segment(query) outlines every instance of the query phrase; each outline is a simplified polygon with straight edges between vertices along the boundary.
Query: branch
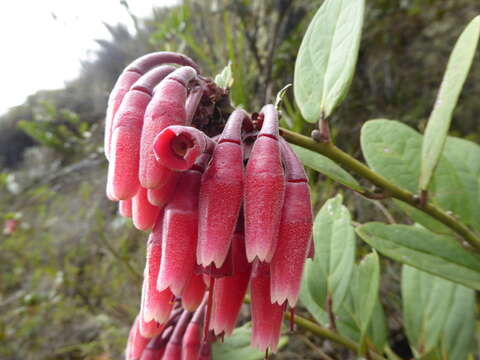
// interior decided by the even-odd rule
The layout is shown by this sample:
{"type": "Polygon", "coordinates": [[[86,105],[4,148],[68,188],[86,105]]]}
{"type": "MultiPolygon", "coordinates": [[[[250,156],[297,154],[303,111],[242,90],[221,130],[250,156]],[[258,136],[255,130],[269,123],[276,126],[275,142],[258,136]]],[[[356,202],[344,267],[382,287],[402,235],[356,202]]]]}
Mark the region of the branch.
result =
{"type": "MultiPolygon", "coordinates": [[[[314,322],[295,314],[294,319],[294,323],[300,327],[304,329],[309,331],[314,334],[320,336],[336,343],[342,345],[347,348],[358,353],[360,346],[356,343],[338,334],[334,331],[328,329],[314,322]]],[[[371,359],[376,360],[385,360],[385,358],[379,354],[368,349],[368,355],[371,359]]],[[[289,312],[284,312],[284,319],[290,322],[291,318],[289,312]]],[[[244,303],[251,304],[251,298],[247,295],[244,299],[244,303]]]]}
{"type": "MultiPolygon", "coordinates": [[[[356,343],[332,331],[298,315],[296,315],[294,320],[295,324],[315,334],[330,340],[336,343],[344,346],[349,349],[358,353],[359,349],[359,345],[356,343]]],[[[384,360],[385,358],[379,354],[370,350],[368,352],[369,357],[374,360],[384,360]]],[[[291,316],[286,312],[283,317],[288,320],[291,316]]]]}
{"type": "Polygon", "coordinates": [[[357,174],[387,192],[390,196],[408,204],[424,212],[447,226],[458,234],[474,248],[478,252],[480,249],[480,238],[475,234],[464,224],[434,205],[428,202],[421,206],[416,195],[391,183],[385,178],[379,174],[373,171],[364,164],[349,155],[337,147],[332,142],[326,143],[319,143],[310,138],[282,128],[281,135],[289,142],[323,155],[357,174]]]}

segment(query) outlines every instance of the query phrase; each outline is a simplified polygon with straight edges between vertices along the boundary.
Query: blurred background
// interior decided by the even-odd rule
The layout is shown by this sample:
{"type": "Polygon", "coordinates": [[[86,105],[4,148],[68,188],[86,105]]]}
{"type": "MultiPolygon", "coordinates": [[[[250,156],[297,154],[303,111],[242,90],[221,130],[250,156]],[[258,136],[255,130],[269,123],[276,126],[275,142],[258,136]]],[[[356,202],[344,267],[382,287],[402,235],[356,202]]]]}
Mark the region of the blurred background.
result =
{"type": "MultiPolygon", "coordinates": [[[[119,359],[122,355],[129,327],[138,310],[146,237],[117,215],[116,205],[105,198],[106,164],[102,148],[105,110],[109,91],[123,68],[136,57],[157,50],[178,51],[189,55],[199,63],[207,76],[214,77],[231,61],[234,79],[231,97],[233,104],[257,112],[263,104],[274,101],[278,91],[292,81],[296,54],[307,25],[322,1],[293,0],[83,1],[58,1],[20,1],[4,3],[0,14],[1,78],[0,103],[0,305],[0,359],[119,359]]],[[[331,118],[333,136],[340,147],[361,159],[359,144],[359,130],[364,122],[373,118],[397,119],[423,132],[452,47],[463,28],[480,10],[479,0],[368,0],[357,71],[348,98],[331,118]]],[[[478,53],[454,115],[451,133],[478,142],[480,138],[479,115],[480,65],[478,53]]],[[[389,262],[383,264],[382,302],[388,312],[391,346],[407,358],[399,309],[398,268],[389,262]]],[[[340,349],[301,333],[290,337],[289,344],[277,355],[277,359],[323,358],[318,350],[346,359],[340,349]]],[[[373,219],[384,221],[386,213],[400,222],[407,220],[388,203],[384,206],[346,192],[346,202],[358,223],[373,219]]],[[[319,174],[310,173],[315,210],[335,193],[345,191],[319,174]]],[[[312,127],[303,123],[289,90],[283,104],[283,125],[309,135],[312,127]]]]}

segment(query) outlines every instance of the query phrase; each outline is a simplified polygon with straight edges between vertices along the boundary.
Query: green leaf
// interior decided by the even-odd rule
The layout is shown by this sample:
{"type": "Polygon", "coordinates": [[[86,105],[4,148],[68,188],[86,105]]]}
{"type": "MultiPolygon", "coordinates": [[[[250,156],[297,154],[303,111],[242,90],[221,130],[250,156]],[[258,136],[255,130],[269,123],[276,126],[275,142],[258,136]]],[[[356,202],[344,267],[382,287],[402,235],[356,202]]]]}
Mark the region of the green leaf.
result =
{"type": "Polygon", "coordinates": [[[432,112],[425,131],[425,135],[422,147],[422,162],[419,183],[420,190],[427,190],[434,171],[440,159],[450,125],[452,114],[472,63],[480,34],[480,15],[473,19],[460,36],[450,56],[446,71],[432,112]]]}
{"type": "Polygon", "coordinates": [[[290,83],[286,85],[277,93],[275,103],[275,107],[278,111],[280,107],[281,102],[282,104],[283,99],[286,94],[288,90],[292,85],[291,83],[290,83]]]}
{"type": "Polygon", "coordinates": [[[425,358],[466,359],[466,354],[470,351],[474,332],[474,291],[459,285],[408,266],[404,266],[402,270],[402,293],[404,326],[412,349],[417,357],[425,358]],[[439,355],[441,347],[444,356],[439,355]]]}
{"type": "Polygon", "coordinates": [[[417,268],[424,271],[478,290],[480,289],[480,256],[463,249],[454,238],[448,236],[436,234],[426,229],[403,225],[389,225],[373,222],[362,225],[356,229],[360,237],[370,245],[383,254],[397,261],[417,268]]]}
{"type": "Polygon", "coordinates": [[[232,87],[234,80],[233,76],[231,63],[229,62],[220,73],[215,76],[214,82],[220,87],[225,89],[229,89],[232,87]]]}
{"type": "Polygon", "coordinates": [[[346,186],[351,189],[363,193],[364,191],[357,181],[346,171],[330,159],[324,156],[299,146],[292,144],[290,145],[304,165],[311,168],[316,171],[325,175],[335,181],[346,186]]]}
{"type": "Polygon", "coordinates": [[[342,199],[341,195],[337,195],[336,197],[327,201],[317,215],[314,222],[313,233],[315,245],[315,255],[313,261],[306,263],[305,276],[308,285],[308,289],[317,304],[326,310],[326,302],[328,297],[331,297],[334,312],[339,308],[348,290],[351,278],[352,271],[354,264],[355,242],[355,235],[348,209],[342,205],[342,199]]]}
{"type": "Polygon", "coordinates": [[[446,235],[455,236],[455,232],[454,232],[448,227],[417,208],[410,205],[402,202],[394,198],[394,203],[409,216],[416,222],[420,224],[430,230],[436,233],[446,235]]]}
{"type": "Polygon", "coordinates": [[[380,273],[380,267],[378,255],[375,251],[372,253],[367,255],[359,264],[352,283],[352,289],[354,309],[355,316],[358,320],[359,330],[360,328],[361,343],[363,343],[366,332],[371,320],[373,312],[378,296],[380,273]]]}
{"type": "Polygon", "coordinates": [[[441,342],[442,342],[441,351],[444,359],[457,359],[462,360],[467,358],[468,354],[473,352],[475,328],[475,292],[462,286],[457,286],[452,302],[452,306],[448,312],[448,316],[444,326],[441,342]]]}
{"type": "MultiPolygon", "coordinates": [[[[340,309],[335,313],[337,326],[339,333],[357,343],[361,343],[364,347],[367,341],[375,346],[375,348],[381,352],[386,344],[387,336],[387,328],[383,308],[378,297],[378,283],[372,282],[371,287],[377,287],[377,291],[368,292],[369,301],[374,300],[373,309],[371,313],[371,317],[365,334],[365,316],[369,315],[364,313],[359,308],[358,304],[365,300],[365,293],[361,292],[365,289],[359,287],[359,279],[365,274],[360,274],[360,269],[362,265],[355,265],[353,273],[352,285],[349,287],[349,291],[340,309]],[[374,299],[373,297],[374,292],[376,294],[374,299]]],[[[362,281],[369,281],[367,279],[362,281]]]]}
{"type": "MultiPolygon", "coordinates": [[[[418,180],[420,172],[420,159],[422,136],[416,131],[400,122],[382,119],[367,121],[362,128],[361,137],[361,145],[364,156],[369,166],[374,170],[396,185],[412,192],[416,192],[418,188],[418,180]]],[[[472,184],[478,181],[477,164],[473,165],[469,163],[480,157],[480,152],[476,151],[462,160],[460,155],[466,148],[456,151],[451,149],[456,147],[458,141],[449,138],[447,143],[454,142],[446,147],[447,154],[442,155],[429,189],[429,200],[437,206],[456,215],[467,225],[473,225],[479,221],[474,215],[478,210],[480,202],[476,193],[470,194],[472,184]]],[[[413,218],[425,226],[431,226],[420,218],[413,218]]],[[[468,150],[472,151],[472,144],[468,142],[468,150]]]]}
{"type": "MultiPolygon", "coordinates": [[[[212,358],[216,360],[259,360],[264,359],[265,353],[251,347],[251,327],[249,322],[247,324],[235,329],[230,337],[225,337],[224,342],[223,343],[217,342],[212,345],[212,358]]],[[[281,336],[278,349],[280,349],[287,344],[288,340],[287,336],[281,336]]]]}
{"type": "Polygon", "coordinates": [[[295,65],[294,80],[294,89],[295,99],[305,119],[312,123],[318,121],[322,115],[328,117],[345,96],[350,85],[357,60],[364,14],[364,0],[326,0],[322,5],[312,20],[305,34],[300,47],[295,65]]]}
{"type": "Polygon", "coordinates": [[[466,218],[468,223],[476,228],[480,233],[480,146],[472,142],[462,139],[448,136],[443,154],[454,167],[458,175],[463,187],[468,195],[460,209],[464,211],[455,210],[460,214],[462,214],[462,218],[466,218]]]}

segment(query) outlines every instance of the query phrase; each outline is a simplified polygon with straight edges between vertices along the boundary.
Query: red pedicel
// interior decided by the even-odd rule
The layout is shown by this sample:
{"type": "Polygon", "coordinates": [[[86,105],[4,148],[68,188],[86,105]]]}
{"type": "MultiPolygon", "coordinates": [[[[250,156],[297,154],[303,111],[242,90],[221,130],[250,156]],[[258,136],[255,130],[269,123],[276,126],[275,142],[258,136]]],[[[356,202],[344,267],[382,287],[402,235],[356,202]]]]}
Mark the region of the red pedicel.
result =
{"type": "Polygon", "coordinates": [[[204,152],[212,153],[216,143],[201,131],[193,127],[187,126],[173,125],[166,128],[159,133],[155,138],[153,148],[156,159],[162,165],[172,170],[179,171],[186,171],[192,166],[200,154],[204,152]]]}
{"type": "Polygon", "coordinates": [[[162,290],[168,288],[177,296],[181,296],[183,290],[187,284],[195,269],[195,252],[197,245],[198,207],[198,196],[201,174],[209,158],[209,154],[203,154],[199,158],[191,170],[184,172],[179,179],[174,197],[169,204],[165,207],[164,214],[162,249],[162,259],[158,278],[157,289],[162,290]]]}
{"type": "Polygon", "coordinates": [[[215,267],[220,268],[227,257],[242,201],[243,191],[243,156],[241,135],[242,125],[245,119],[249,119],[247,113],[242,110],[235,110],[230,116],[214,150],[211,161],[202,177],[199,199],[199,227],[197,255],[197,264],[207,267],[213,263],[215,267]]]}
{"type": "Polygon", "coordinates": [[[280,139],[283,160],[285,165],[287,181],[277,246],[274,256],[270,264],[271,278],[271,301],[282,305],[287,299],[291,308],[295,307],[298,297],[306,257],[310,246],[312,231],[313,217],[311,208],[309,187],[303,166],[298,159],[293,151],[285,140],[280,139]]]}
{"type": "Polygon", "coordinates": [[[204,316],[205,310],[205,303],[202,303],[202,306],[198,307],[186,329],[185,334],[182,341],[182,360],[197,360],[199,356],[200,351],[202,342],[202,324],[204,316]]]}
{"type": "Polygon", "coordinates": [[[156,224],[151,234],[147,243],[147,258],[145,274],[145,280],[147,284],[144,297],[143,308],[143,316],[145,321],[148,322],[152,320],[155,320],[161,324],[168,320],[173,304],[174,297],[170,290],[166,289],[162,291],[158,291],[156,286],[157,284],[159,270],[161,265],[162,239],[162,216],[159,216],[156,224]]]}
{"type": "Polygon", "coordinates": [[[147,106],[151,99],[154,87],[170,73],[176,69],[171,66],[161,66],[151,70],[141,77],[140,77],[126,94],[114,118],[112,126],[112,133],[110,141],[110,159],[107,184],[110,193],[114,198],[122,200],[130,198],[134,196],[139,186],[138,174],[140,145],[144,114],[147,106]]]}
{"type": "Polygon", "coordinates": [[[142,336],[139,331],[139,320],[138,315],[131,329],[128,338],[127,345],[125,353],[126,353],[126,360],[139,360],[150,339],[142,336]]]}
{"type": "Polygon", "coordinates": [[[163,358],[170,360],[181,360],[182,356],[182,340],[189,322],[190,318],[192,314],[190,312],[184,311],[175,327],[174,331],[167,344],[163,358]]]}
{"type": "Polygon", "coordinates": [[[261,261],[271,262],[276,246],[280,221],[285,189],[285,181],[284,172],[281,162],[280,149],[278,139],[278,115],[273,105],[265,105],[259,115],[264,117],[263,125],[253,146],[246,169],[244,202],[245,224],[245,235],[247,259],[251,263],[256,257],[261,261]]]}
{"type": "Polygon", "coordinates": [[[182,306],[185,310],[190,311],[195,311],[201,303],[205,293],[206,287],[205,283],[203,279],[203,275],[198,274],[194,274],[190,279],[184,290],[182,294],[182,306]]]}
{"type": "Polygon", "coordinates": [[[140,150],[139,181],[141,185],[146,188],[154,188],[166,182],[170,175],[171,171],[160,164],[156,161],[153,146],[155,137],[166,127],[172,125],[185,125],[187,117],[185,106],[188,91],[187,87],[192,80],[196,79],[197,73],[192,67],[182,67],[169,74],[156,88],[154,95],[145,112],[144,123],[142,130],[140,150]]]}
{"type": "Polygon", "coordinates": [[[147,189],[140,187],[137,193],[132,200],[132,216],[133,222],[136,228],[143,231],[146,231],[152,228],[156,220],[160,210],[157,206],[152,205],[148,200],[147,193],[147,189]]]}
{"type": "Polygon", "coordinates": [[[270,283],[269,264],[256,261],[253,266],[250,285],[251,293],[252,338],[252,346],[257,348],[261,351],[265,351],[269,348],[276,352],[279,340],[285,305],[280,305],[271,302],[270,289],[270,283]]]}
{"type": "Polygon", "coordinates": [[[198,65],[191,59],[181,54],[170,52],[155,52],[143,56],[137,59],[127,66],[119,77],[110,94],[108,102],[105,129],[104,151],[108,160],[110,157],[110,144],[112,132],[113,119],[125,95],[136,81],[144,74],[154,67],[164,64],[170,63],[185,66],[191,66],[198,72],[200,72],[198,65]]]}

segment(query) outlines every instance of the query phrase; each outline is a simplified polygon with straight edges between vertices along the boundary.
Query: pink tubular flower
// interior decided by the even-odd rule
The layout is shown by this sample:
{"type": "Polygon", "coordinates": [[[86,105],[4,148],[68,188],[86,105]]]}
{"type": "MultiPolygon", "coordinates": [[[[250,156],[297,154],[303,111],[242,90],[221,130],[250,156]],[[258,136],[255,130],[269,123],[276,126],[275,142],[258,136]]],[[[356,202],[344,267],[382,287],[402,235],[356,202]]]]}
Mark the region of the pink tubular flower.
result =
{"type": "Polygon", "coordinates": [[[170,73],[176,69],[171,66],[160,66],[148,72],[142,76],[138,80],[125,95],[119,108],[113,120],[112,129],[112,134],[110,142],[110,160],[107,184],[109,191],[114,198],[122,200],[130,198],[134,196],[139,186],[138,173],[140,146],[140,139],[142,131],[144,113],[147,106],[151,99],[154,86],[170,73]]]}
{"type": "Polygon", "coordinates": [[[113,129],[114,118],[119,107],[122,102],[125,95],[130,89],[131,87],[142,75],[147,73],[150,69],[163,64],[176,64],[184,66],[190,66],[199,72],[199,67],[193,60],[181,54],[170,52],[156,52],[148,54],[137,59],[125,68],[121,75],[119,77],[109,97],[105,124],[105,139],[104,148],[107,159],[110,159],[110,146],[113,129]]]}
{"type": "Polygon", "coordinates": [[[209,156],[206,154],[200,156],[193,168],[183,173],[177,185],[176,192],[171,202],[165,207],[164,218],[162,248],[162,261],[157,285],[157,289],[161,291],[168,288],[177,296],[181,295],[191,276],[193,275],[195,267],[195,250],[197,246],[198,202],[198,193],[200,185],[200,178],[209,156]]]}
{"type": "Polygon", "coordinates": [[[214,288],[213,301],[213,308],[210,323],[210,327],[214,332],[215,335],[219,335],[224,334],[228,336],[232,333],[236,323],[250,279],[251,267],[246,258],[245,253],[245,248],[244,237],[242,233],[236,232],[233,236],[232,243],[233,275],[220,278],[216,280],[214,288]]]}
{"type": "Polygon", "coordinates": [[[147,193],[147,189],[140,187],[137,193],[133,198],[132,203],[132,216],[133,222],[136,228],[143,231],[147,231],[153,227],[160,211],[158,207],[151,204],[148,200],[147,193]]]}
{"type": "Polygon", "coordinates": [[[251,280],[251,302],[252,324],[252,346],[257,348],[262,351],[266,351],[269,348],[276,352],[279,340],[283,316],[285,305],[279,305],[271,302],[270,289],[270,283],[269,264],[257,262],[253,265],[251,280]]]}
{"type": "Polygon", "coordinates": [[[119,213],[122,217],[131,218],[132,216],[132,199],[127,199],[129,200],[120,200],[119,203],[119,213]]]}
{"type": "Polygon", "coordinates": [[[285,179],[281,160],[280,149],[278,141],[278,115],[273,105],[265,105],[260,114],[263,118],[263,125],[253,146],[246,169],[244,205],[245,217],[245,235],[247,259],[251,263],[256,257],[261,261],[270,262],[275,252],[285,190],[285,179]]]}
{"type": "Polygon", "coordinates": [[[175,193],[176,186],[180,177],[180,173],[176,172],[172,172],[168,180],[163,184],[154,189],[148,189],[147,194],[148,201],[153,205],[160,207],[158,208],[162,208],[169,203],[175,193]]]}
{"type": "Polygon", "coordinates": [[[199,239],[197,251],[197,263],[205,267],[212,264],[219,269],[225,261],[229,251],[231,239],[234,232],[242,200],[243,192],[243,156],[241,134],[243,121],[249,117],[243,110],[235,110],[229,118],[212,156],[212,160],[208,166],[202,178],[199,200],[199,239]],[[211,221],[216,218],[219,221],[211,221]]]}
{"type": "Polygon", "coordinates": [[[271,276],[271,301],[282,305],[288,299],[289,306],[294,307],[298,299],[305,260],[311,243],[313,218],[310,201],[310,193],[304,168],[286,141],[281,138],[282,155],[286,169],[287,181],[277,246],[276,252],[270,264],[271,276]]]}
{"type": "Polygon", "coordinates": [[[179,171],[184,171],[189,170],[201,153],[205,152],[212,153],[216,143],[202,132],[192,127],[188,126],[173,125],[166,128],[158,134],[154,141],[153,148],[157,161],[162,165],[172,170],[179,171]]]}
{"type": "Polygon", "coordinates": [[[172,171],[159,164],[156,160],[153,149],[154,140],[159,133],[168,126],[173,125],[185,125],[187,120],[185,105],[190,82],[196,79],[197,73],[192,67],[181,67],[170,74],[157,86],[154,95],[145,112],[144,125],[142,129],[140,152],[139,177],[140,183],[143,187],[150,189],[155,188],[168,180],[172,171]]]}
{"type": "Polygon", "coordinates": [[[162,324],[167,320],[173,305],[173,294],[168,288],[162,291],[158,291],[156,286],[160,267],[162,247],[162,216],[159,216],[155,227],[150,235],[147,245],[147,258],[144,283],[145,281],[143,296],[144,298],[142,302],[143,308],[142,310],[144,321],[149,322],[153,319],[162,324]]]}
{"type": "Polygon", "coordinates": [[[252,345],[263,351],[277,350],[285,308],[289,304],[293,313],[298,297],[305,259],[313,256],[312,215],[308,184],[302,164],[279,133],[278,114],[273,105],[265,105],[258,114],[250,114],[240,109],[229,109],[228,90],[221,88],[211,79],[200,74],[198,66],[189,58],[177,53],[159,52],[141,57],[130,64],[120,76],[110,96],[105,127],[105,151],[109,164],[106,194],[113,201],[118,201],[119,215],[132,218],[135,228],[151,232],[147,242],[147,253],[139,314],[130,332],[126,353],[127,360],[208,360],[212,358],[211,345],[215,340],[232,334],[248,288],[251,294],[252,345]]]}
{"type": "Polygon", "coordinates": [[[182,306],[185,310],[190,311],[195,311],[201,303],[204,297],[206,289],[206,285],[203,279],[203,276],[198,274],[193,274],[185,288],[182,294],[182,306]]]}
{"type": "Polygon", "coordinates": [[[139,327],[139,317],[137,316],[131,329],[129,335],[126,350],[126,360],[139,360],[150,339],[144,337],[140,334],[139,327]]]}

